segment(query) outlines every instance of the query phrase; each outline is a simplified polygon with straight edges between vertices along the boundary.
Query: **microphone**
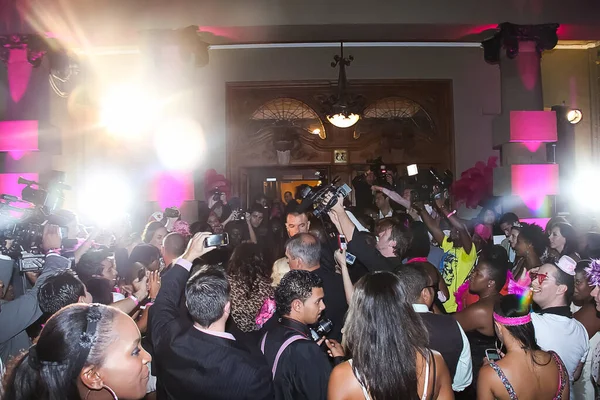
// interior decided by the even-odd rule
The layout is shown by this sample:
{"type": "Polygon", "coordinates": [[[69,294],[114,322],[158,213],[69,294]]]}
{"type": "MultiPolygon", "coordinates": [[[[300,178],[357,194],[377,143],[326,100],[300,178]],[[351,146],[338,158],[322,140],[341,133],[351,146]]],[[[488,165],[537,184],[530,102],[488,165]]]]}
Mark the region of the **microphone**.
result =
{"type": "Polygon", "coordinates": [[[24,184],[29,186],[34,185],[39,185],[39,183],[34,181],[25,179],[21,177],[19,177],[18,180],[18,184],[24,184]]]}

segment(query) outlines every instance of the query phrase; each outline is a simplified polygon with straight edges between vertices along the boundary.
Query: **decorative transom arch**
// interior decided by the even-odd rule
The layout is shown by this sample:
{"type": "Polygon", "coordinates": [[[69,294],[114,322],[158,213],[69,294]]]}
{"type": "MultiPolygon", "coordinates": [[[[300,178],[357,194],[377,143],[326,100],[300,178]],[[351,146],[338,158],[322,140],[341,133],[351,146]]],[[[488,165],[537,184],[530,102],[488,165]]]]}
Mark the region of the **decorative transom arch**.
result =
{"type": "Polygon", "coordinates": [[[326,134],[325,129],[317,112],[305,103],[293,98],[281,97],[268,101],[260,106],[257,110],[252,113],[251,120],[258,121],[268,121],[274,124],[286,121],[296,127],[301,128],[312,134],[318,135],[322,139],[326,139],[326,134]]]}

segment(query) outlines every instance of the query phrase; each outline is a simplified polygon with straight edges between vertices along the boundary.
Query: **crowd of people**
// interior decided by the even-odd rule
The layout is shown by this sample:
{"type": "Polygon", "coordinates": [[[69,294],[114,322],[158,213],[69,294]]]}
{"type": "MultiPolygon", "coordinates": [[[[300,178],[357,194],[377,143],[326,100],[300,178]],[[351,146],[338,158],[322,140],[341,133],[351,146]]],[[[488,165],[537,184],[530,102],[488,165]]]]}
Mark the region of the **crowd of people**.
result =
{"type": "Polygon", "coordinates": [[[330,194],[323,201],[333,205],[320,219],[300,208],[298,199],[289,191],[276,201],[260,193],[244,212],[231,206],[224,193],[212,194],[194,224],[156,212],[139,234],[126,224],[111,232],[86,232],[73,212],[62,210],[45,223],[41,246],[46,256],[40,271],[21,273],[11,258],[0,256],[0,398],[8,400],[51,399],[376,399],[596,399],[600,380],[600,244],[590,218],[554,217],[544,228],[520,221],[514,213],[497,214],[493,207],[483,208],[478,218],[466,222],[459,218],[447,199],[439,195],[426,204],[414,200],[410,187],[397,187],[391,182],[376,182],[371,170],[354,180],[356,205],[330,194]],[[61,229],[78,244],[67,249],[61,229]],[[212,246],[213,235],[221,235],[219,244],[212,246]]]}

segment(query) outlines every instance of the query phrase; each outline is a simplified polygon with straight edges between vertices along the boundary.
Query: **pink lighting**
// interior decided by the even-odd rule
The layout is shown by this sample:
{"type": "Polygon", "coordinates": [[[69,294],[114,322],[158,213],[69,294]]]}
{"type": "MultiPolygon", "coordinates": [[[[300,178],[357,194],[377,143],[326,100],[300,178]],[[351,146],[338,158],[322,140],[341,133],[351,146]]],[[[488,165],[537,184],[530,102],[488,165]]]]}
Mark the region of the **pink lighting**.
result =
{"type": "Polygon", "coordinates": [[[512,194],[520,196],[528,208],[533,211],[540,209],[544,204],[545,199],[547,195],[554,195],[558,194],[558,187],[559,181],[558,176],[559,170],[557,164],[520,164],[511,166],[511,180],[512,194]]]}
{"type": "MultiPolygon", "coordinates": [[[[535,63],[532,63],[530,58],[521,56],[516,58],[517,66],[519,71],[519,75],[524,86],[528,91],[532,91],[540,80],[539,77],[541,70],[539,62],[535,63]]],[[[524,43],[519,44],[523,47],[526,44],[524,43]]],[[[534,56],[538,57],[536,53],[534,56]]]]}
{"type": "Polygon", "coordinates": [[[149,201],[157,201],[162,210],[168,207],[179,207],[187,200],[194,200],[194,184],[192,172],[162,172],[155,178],[151,192],[149,201]]]}
{"type": "Polygon", "coordinates": [[[531,142],[524,142],[523,144],[530,152],[534,153],[539,149],[542,144],[542,142],[537,141],[533,141],[531,142]]]}
{"type": "MultiPolygon", "coordinates": [[[[17,152],[34,151],[38,150],[38,120],[25,120],[23,121],[0,121],[0,151],[7,152],[17,152]]],[[[12,158],[19,159],[14,157],[12,158]]]]}
{"type": "Polygon", "coordinates": [[[8,152],[9,156],[14,160],[17,161],[24,157],[27,152],[23,151],[16,150],[8,152]]]}
{"type": "Polygon", "coordinates": [[[25,185],[18,185],[18,178],[21,177],[28,180],[38,181],[38,173],[8,173],[6,174],[0,174],[0,194],[6,194],[21,197],[21,192],[25,185]]]}
{"type": "Polygon", "coordinates": [[[557,141],[557,124],[555,112],[551,111],[510,111],[510,142],[553,142],[557,141]]]}
{"type": "Polygon", "coordinates": [[[527,219],[520,219],[520,221],[526,223],[531,224],[535,224],[539,226],[543,229],[545,229],[548,222],[549,222],[550,218],[531,218],[527,219]]]}
{"type": "Polygon", "coordinates": [[[8,81],[11,97],[14,103],[18,103],[22,98],[26,91],[28,86],[33,66],[27,62],[26,50],[20,49],[12,49],[10,52],[7,68],[8,81]]]}

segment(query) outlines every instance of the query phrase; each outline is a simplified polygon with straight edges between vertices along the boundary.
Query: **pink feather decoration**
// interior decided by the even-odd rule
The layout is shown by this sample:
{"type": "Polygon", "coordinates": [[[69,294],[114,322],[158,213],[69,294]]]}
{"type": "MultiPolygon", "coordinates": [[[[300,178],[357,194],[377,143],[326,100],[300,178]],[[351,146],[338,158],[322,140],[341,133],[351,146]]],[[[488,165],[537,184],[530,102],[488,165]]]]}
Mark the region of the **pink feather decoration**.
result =
{"type": "Polygon", "coordinates": [[[466,308],[463,303],[464,296],[468,290],[469,286],[469,280],[467,279],[463,284],[459,286],[457,290],[454,294],[456,303],[457,303],[457,313],[465,308],[466,308]]]}
{"type": "Polygon", "coordinates": [[[457,203],[465,204],[469,208],[475,208],[483,204],[493,196],[493,169],[497,167],[497,163],[498,157],[490,157],[486,164],[480,161],[476,163],[474,167],[468,169],[462,173],[460,178],[453,183],[451,187],[451,192],[454,199],[457,203]]]}

